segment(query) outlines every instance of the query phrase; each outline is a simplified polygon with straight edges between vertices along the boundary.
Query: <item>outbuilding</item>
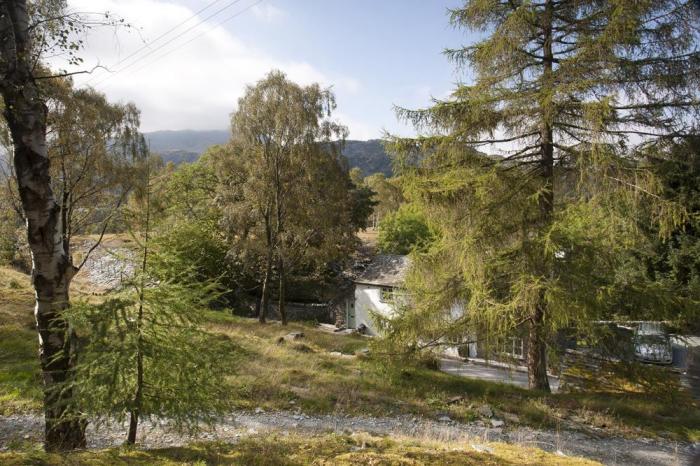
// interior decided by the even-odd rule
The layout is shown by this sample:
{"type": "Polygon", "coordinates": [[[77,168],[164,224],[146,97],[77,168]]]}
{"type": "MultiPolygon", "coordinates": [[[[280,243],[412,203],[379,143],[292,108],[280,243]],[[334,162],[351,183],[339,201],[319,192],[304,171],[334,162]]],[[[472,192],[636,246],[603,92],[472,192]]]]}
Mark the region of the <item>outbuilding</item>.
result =
{"type": "Polygon", "coordinates": [[[346,301],[345,312],[343,323],[346,328],[358,329],[369,335],[377,335],[379,332],[375,317],[377,315],[389,318],[393,316],[396,308],[404,299],[402,288],[410,262],[409,257],[404,255],[376,255],[353,277],[354,291],[352,298],[346,301]]]}

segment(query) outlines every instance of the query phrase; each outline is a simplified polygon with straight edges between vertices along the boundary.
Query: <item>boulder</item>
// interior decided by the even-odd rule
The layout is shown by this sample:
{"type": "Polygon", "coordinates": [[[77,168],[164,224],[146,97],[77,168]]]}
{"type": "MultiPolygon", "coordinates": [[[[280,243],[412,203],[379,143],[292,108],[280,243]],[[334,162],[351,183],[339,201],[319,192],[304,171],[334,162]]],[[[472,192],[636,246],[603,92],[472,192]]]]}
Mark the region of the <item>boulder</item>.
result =
{"type": "Polygon", "coordinates": [[[484,417],[489,418],[493,417],[493,411],[492,409],[488,404],[484,404],[477,408],[476,412],[481,416],[484,417]]]}

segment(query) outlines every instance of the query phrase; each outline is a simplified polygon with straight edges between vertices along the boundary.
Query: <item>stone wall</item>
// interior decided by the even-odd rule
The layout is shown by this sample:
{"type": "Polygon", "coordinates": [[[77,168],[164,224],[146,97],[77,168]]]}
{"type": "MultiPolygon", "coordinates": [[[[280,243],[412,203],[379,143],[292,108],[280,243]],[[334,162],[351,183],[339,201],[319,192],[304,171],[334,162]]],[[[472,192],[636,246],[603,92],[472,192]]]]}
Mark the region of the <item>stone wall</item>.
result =
{"type": "MultiPolygon", "coordinates": [[[[287,302],[285,306],[288,321],[300,321],[324,323],[335,323],[335,315],[328,303],[301,303],[287,302]]],[[[274,320],[280,320],[281,318],[277,303],[272,303],[270,307],[268,318],[274,320]]]]}

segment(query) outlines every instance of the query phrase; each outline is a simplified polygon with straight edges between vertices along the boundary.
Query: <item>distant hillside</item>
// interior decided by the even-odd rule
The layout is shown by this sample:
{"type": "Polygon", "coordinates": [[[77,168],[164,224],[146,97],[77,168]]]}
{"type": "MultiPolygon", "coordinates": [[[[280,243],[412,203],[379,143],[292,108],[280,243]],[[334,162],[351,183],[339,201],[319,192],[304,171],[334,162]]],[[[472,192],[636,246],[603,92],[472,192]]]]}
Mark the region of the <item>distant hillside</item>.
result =
{"type": "MultiPolygon", "coordinates": [[[[161,155],[166,162],[172,162],[176,164],[195,161],[209,146],[226,143],[230,138],[229,130],[209,130],[205,131],[189,130],[167,130],[146,133],[144,134],[152,152],[161,155]]],[[[383,173],[388,176],[392,175],[391,161],[379,140],[360,141],[356,140],[347,140],[344,153],[348,160],[350,168],[359,167],[365,176],[379,172],[383,173]]]]}
{"type": "Polygon", "coordinates": [[[177,130],[175,131],[167,130],[144,133],[147,141],[150,145],[151,151],[157,153],[176,151],[192,152],[200,154],[204,152],[210,146],[227,142],[230,138],[230,132],[227,130],[208,130],[204,131],[190,130],[177,130]]]}
{"type": "Polygon", "coordinates": [[[365,141],[347,140],[343,153],[347,159],[351,168],[357,167],[361,169],[364,176],[379,172],[383,173],[388,177],[392,176],[392,169],[391,160],[384,149],[381,140],[371,140],[365,141]]]}

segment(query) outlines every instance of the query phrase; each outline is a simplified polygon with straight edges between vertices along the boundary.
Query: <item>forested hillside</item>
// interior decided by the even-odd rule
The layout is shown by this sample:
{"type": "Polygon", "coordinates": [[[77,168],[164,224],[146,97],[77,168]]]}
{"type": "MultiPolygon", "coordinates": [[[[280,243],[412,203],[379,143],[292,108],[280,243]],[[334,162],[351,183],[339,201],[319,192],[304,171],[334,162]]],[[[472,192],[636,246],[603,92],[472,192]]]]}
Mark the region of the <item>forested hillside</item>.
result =
{"type": "MultiPolygon", "coordinates": [[[[160,154],[166,162],[171,162],[178,164],[185,162],[194,162],[209,146],[226,143],[230,138],[230,132],[226,130],[173,130],[143,133],[150,146],[150,150],[154,153],[160,154]]],[[[354,140],[348,140],[343,151],[348,160],[350,168],[356,167],[361,169],[364,176],[376,173],[382,173],[388,176],[392,175],[391,161],[382,144],[381,140],[370,140],[366,141],[354,140]]]]}

